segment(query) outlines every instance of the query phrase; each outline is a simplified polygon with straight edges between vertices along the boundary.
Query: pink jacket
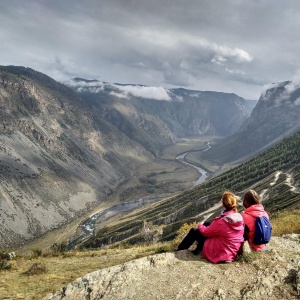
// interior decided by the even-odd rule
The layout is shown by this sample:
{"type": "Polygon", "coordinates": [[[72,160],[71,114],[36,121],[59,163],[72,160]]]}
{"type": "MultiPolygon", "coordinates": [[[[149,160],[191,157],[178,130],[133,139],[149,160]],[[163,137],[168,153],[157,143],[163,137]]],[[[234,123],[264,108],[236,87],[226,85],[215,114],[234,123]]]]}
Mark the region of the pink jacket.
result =
{"type": "Polygon", "coordinates": [[[202,224],[198,224],[198,229],[204,236],[209,238],[205,242],[202,252],[202,256],[207,259],[213,263],[216,263],[224,261],[230,261],[234,260],[241,245],[244,240],[243,236],[244,230],[244,222],[241,214],[234,212],[236,211],[231,210],[223,213],[219,216],[214,219],[210,226],[207,227],[202,224]]]}
{"type": "Polygon", "coordinates": [[[245,224],[249,229],[249,240],[248,240],[250,248],[254,251],[262,251],[266,246],[265,244],[261,245],[257,245],[253,243],[255,228],[255,219],[258,217],[265,216],[269,219],[268,215],[265,211],[263,205],[259,204],[254,204],[256,205],[252,205],[246,209],[245,210],[242,214],[245,224]]]}

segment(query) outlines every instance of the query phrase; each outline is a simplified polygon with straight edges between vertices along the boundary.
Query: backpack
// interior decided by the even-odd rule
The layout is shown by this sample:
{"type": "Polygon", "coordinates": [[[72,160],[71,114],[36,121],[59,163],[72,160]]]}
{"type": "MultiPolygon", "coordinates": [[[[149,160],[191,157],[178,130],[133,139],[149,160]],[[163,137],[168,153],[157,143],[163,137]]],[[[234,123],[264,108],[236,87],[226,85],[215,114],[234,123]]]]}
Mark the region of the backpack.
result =
{"type": "Polygon", "coordinates": [[[255,223],[255,230],[253,243],[258,245],[265,244],[269,243],[272,233],[272,226],[269,220],[266,216],[261,216],[263,217],[256,218],[255,223]]]}

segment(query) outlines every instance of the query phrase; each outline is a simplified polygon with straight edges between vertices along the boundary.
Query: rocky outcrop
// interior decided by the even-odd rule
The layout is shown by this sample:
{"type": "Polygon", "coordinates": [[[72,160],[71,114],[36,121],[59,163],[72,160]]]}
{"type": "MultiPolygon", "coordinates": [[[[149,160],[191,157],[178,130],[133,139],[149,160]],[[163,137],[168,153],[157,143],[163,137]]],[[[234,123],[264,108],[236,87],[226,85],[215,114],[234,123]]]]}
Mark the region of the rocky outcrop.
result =
{"type": "Polygon", "coordinates": [[[244,299],[297,299],[299,292],[299,268],[300,254],[299,235],[289,235],[282,238],[273,237],[267,253],[247,253],[245,257],[232,263],[214,265],[197,256],[192,255],[189,251],[181,251],[175,254],[171,253],[165,253],[139,259],[120,265],[88,274],[67,285],[53,295],[46,296],[43,300],[62,300],[75,299],[79,300],[114,299],[146,299],[211,299],[216,300],[227,299],[231,300],[244,299]]]}

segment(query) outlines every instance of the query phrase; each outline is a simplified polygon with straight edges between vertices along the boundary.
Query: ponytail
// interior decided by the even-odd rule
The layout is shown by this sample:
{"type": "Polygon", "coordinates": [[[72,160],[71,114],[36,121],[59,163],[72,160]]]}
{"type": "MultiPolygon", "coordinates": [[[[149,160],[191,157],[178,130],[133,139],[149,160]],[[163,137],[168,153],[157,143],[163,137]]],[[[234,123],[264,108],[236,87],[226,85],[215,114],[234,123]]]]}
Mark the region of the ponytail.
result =
{"type": "Polygon", "coordinates": [[[238,198],[232,193],[228,191],[225,191],[222,196],[222,200],[223,206],[224,206],[226,210],[235,210],[233,211],[237,212],[237,204],[238,198]]]}

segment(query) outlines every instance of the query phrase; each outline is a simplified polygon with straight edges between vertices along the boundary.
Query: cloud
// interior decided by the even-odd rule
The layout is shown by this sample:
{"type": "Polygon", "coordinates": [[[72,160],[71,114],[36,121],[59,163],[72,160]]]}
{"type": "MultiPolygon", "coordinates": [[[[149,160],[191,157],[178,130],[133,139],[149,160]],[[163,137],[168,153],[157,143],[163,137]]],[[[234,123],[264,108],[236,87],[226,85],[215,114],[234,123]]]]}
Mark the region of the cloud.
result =
{"type": "Polygon", "coordinates": [[[168,88],[182,86],[192,89],[234,92],[242,96],[254,99],[258,97],[262,86],[267,83],[291,80],[296,70],[300,69],[299,56],[300,40],[298,36],[300,25],[300,1],[294,0],[280,1],[233,0],[227,1],[208,1],[190,0],[186,2],[179,0],[165,0],[157,1],[135,0],[128,1],[118,0],[103,1],[89,0],[85,1],[75,0],[54,1],[38,0],[15,0],[13,1],[0,1],[0,65],[22,65],[43,72],[57,80],[64,81],[71,77],[97,78],[107,82],[131,83],[168,88]]]}
{"type": "Polygon", "coordinates": [[[221,56],[217,55],[211,60],[212,63],[217,65],[224,66],[225,66],[225,64],[227,60],[227,59],[221,56]]]}
{"type": "Polygon", "coordinates": [[[94,80],[87,80],[89,81],[81,80],[83,81],[77,80],[72,80],[74,79],[63,82],[68,86],[74,88],[76,88],[77,92],[83,92],[87,91],[93,93],[98,93],[102,91],[104,91],[105,86],[111,86],[111,85],[100,81],[94,80]]]}
{"type": "Polygon", "coordinates": [[[269,83],[271,84],[266,84],[262,87],[261,92],[261,98],[263,99],[267,99],[269,90],[277,87],[281,84],[279,83],[269,83]]]}
{"type": "Polygon", "coordinates": [[[236,48],[231,48],[227,46],[218,45],[214,43],[213,43],[208,47],[210,48],[217,53],[217,57],[224,59],[229,58],[233,59],[234,61],[238,63],[247,62],[251,62],[253,59],[253,57],[246,51],[242,49],[236,48]]]}
{"type": "Polygon", "coordinates": [[[300,105],[300,98],[297,98],[294,103],[294,105],[300,105]]]}
{"type": "Polygon", "coordinates": [[[161,87],[153,87],[137,86],[133,86],[129,85],[123,86],[114,85],[120,92],[121,90],[121,94],[130,95],[137,97],[145,98],[149,99],[158,100],[171,101],[171,98],[168,92],[165,88],[161,87]]]}
{"type": "Polygon", "coordinates": [[[116,92],[113,91],[109,93],[109,94],[118,98],[125,99],[129,99],[129,98],[128,94],[124,93],[116,92]]]}
{"type": "Polygon", "coordinates": [[[82,80],[76,79],[78,80],[70,80],[65,82],[66,85],[75,88],[79,92],[88,91],[92,93],[97,93],[102,92],[106,89],[110,90],[109,94],[118,97],[118,98],[129,99],[130,95],[136,97],[144,98],[148,99],[157,100],[171,101],[172,100],[168,90],[162,87],[154,87],[131,85],[124,85],[108,83],[96,80],[82,80]]]}
{"type": "Polygon", "coordinates": [[[290,94],[294,92],[297,88],[298,90],[300,86],[300,81],[292,81],[288,83],[285,87],[285,92],[286,94],[290,94]]]}

